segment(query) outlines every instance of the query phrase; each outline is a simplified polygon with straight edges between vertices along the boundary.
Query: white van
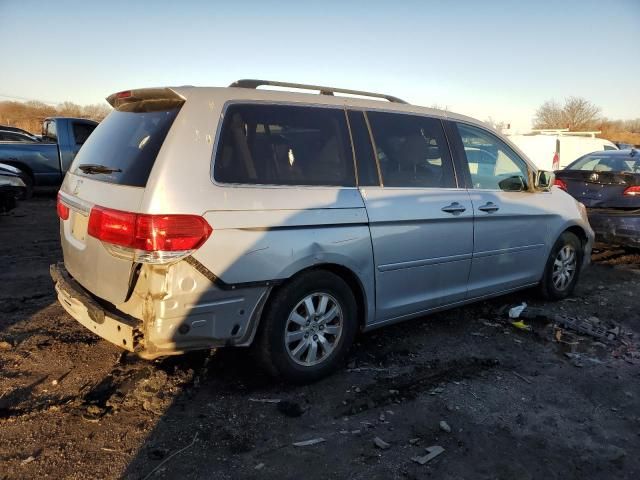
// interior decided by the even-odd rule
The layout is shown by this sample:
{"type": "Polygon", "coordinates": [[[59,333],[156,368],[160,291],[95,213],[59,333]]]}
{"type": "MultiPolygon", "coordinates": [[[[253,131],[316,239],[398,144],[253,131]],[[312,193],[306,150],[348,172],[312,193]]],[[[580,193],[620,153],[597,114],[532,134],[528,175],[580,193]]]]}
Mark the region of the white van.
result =
{"type": "Polygon", "coordinates": [[[509,139],[533,161],[539,169],[548,170],[561,170],[571,163],[586,154],[598,151],[618,149],[615,144],[608,140],[595,137],[599,132],[570,132],[566,129],[558,130],[533,130],[531,134],[508,135],[509,139]]]}

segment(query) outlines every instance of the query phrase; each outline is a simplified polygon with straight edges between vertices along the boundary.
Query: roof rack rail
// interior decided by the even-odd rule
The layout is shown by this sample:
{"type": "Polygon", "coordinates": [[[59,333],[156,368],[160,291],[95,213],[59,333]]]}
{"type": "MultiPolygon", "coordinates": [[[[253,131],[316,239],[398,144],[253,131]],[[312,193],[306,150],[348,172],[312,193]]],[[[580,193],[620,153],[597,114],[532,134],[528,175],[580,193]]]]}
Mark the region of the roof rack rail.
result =
{"type": "Polygon", "coordinates": [[[362,91],[338,88],[322,86],[302,84],[265,80],[251,79],[241,79],[229,85],[229,87],[247,88],[256,89],[260,86],[273,86],[291,88],[313,90],[318,90],[321,95],[334,95],[334,93],[339,93],[385,99],[390,102],[395,103],[407,104],[409,103],[397,97],[389,95],[362,91]]]}

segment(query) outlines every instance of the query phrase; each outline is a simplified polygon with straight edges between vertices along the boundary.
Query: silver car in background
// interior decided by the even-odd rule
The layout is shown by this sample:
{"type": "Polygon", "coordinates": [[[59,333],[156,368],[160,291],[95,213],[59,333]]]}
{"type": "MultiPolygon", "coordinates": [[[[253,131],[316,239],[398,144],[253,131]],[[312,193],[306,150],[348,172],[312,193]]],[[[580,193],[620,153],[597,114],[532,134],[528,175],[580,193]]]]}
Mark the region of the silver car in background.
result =
{"type": "Polygon", "coordinates": [[[242,79],[226,88],[177,87],[123,91],[107,98],[114,109],[87,140],[66,175],[57,199],[64,262],[50,267],[60,303],[78,322],[116,345],[150,359],[197,349],[251,345],[267,371],[293,382],[321,379],[342,362],[357,332],[536,285],[547,298],[558,299],[571,294],[582,268],[589,260],[593,237],[583,206],[558,188],[550,188],[553,175],[537,170],[515,146],[482,123],[468,117],[411,105],[391,96],[324,87],[242,79]],[[318,90],[323,95],[259,89],[262,85],[318,90]]]}

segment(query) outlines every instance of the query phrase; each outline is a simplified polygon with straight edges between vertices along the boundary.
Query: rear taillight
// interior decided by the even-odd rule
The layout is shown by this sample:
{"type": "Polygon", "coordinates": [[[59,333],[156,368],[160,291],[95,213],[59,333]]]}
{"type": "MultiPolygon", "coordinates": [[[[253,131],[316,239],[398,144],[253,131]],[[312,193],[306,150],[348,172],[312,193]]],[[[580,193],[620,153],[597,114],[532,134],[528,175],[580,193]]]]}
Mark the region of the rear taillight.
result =
{"type": "Polygon", "coordinates": [[[114,245],[135,252],[140,261],[148,261],[154,263],[162,263],[188,254],[202,245],[212,233],[212,229],[203,217],[192,215],[152,215],[127,212],[97,206],[91,209],[88,225],[88,234],[108,244],[114,245]]]}
{"type": "Polygon", "coordinates": [[[563,180],[556,178],[554,181],[554,185],[565,191],[567,191],[568,190],[567,185],[563,180]]]}
{"type": "Polygon", "coordinates": [[[555,152],[553,157],[552,164],[552,168],[555,172],[555,170],[559,170],[560,166],[559,152],[555,152]]]}
{"type": "Polygon", "coordinates": [[[624,190],[623,194],[629,196],[640,196],[640,186],[631,186],[624,190]]]}
{"type": "Polygon", "coordinates": [[[60,194],[58,194],[57,199],[57,213],[59,218],[63,220],[67,220],[69,217],[69,211],[70,213],[69,207],[62,202],[60,194]]]}

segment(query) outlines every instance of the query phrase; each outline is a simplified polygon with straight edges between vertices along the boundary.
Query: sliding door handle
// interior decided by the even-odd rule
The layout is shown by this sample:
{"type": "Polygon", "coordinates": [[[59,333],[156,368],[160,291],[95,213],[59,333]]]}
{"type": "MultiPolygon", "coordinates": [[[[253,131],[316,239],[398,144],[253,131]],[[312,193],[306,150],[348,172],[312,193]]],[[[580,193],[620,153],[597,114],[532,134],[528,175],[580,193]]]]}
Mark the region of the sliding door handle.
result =
{"type": "Polygon", "coordinates": [[[444,207],[441,209],[443,212],[450,213],[454,215],[458,215],[466,211],[466,208],[462,205],[457,202],[454,202],[449,205],[444,207]]]}
{"type": "Polygon", "coordinates": [[[492,202],[489,202],[484,205],[479,207],[478,206],[478,210],[488,213],[493,213],[499,210],[499,206],[498,206],[492,202]]]}

